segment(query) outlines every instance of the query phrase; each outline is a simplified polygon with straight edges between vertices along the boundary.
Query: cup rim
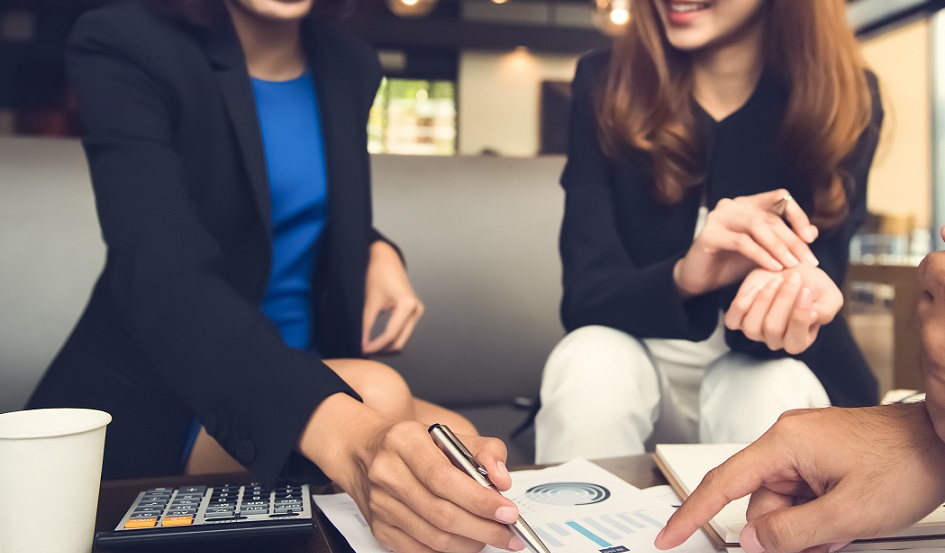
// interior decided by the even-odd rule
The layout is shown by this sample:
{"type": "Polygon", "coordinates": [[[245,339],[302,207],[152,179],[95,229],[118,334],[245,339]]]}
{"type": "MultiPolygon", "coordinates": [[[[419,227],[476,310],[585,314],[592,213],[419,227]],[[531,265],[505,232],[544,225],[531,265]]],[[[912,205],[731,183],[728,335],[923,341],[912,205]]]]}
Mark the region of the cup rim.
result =
{"type": "Polygon", "coordinates": [[[32,409],[0,413],[0,440],[31,439],[46,438],[78,434],[104,427],[111,422],[112,418],[110,414],[101,410],[78,408],[51,408],[49,409],[32,409]],[[48,422],[40,422],[39,428],[23,429],[15,428],[25,420],[34,422],[38,418],[46,418],[48,422]]]}

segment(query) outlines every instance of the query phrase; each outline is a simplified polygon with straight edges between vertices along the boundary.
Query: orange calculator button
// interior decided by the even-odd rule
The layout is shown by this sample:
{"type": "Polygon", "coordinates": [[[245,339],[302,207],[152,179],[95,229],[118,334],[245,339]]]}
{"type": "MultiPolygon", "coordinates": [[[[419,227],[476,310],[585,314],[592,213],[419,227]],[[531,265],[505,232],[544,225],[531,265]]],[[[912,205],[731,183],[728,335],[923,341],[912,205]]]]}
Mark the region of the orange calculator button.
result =
{"type": "Polygon", "coordinates": [[[148,528],[156,526],[157,518],[140,518],[138,519],[131,519],[125,522],[124,528],[128,529],[133,528],[148,528]]]}
{"type": "Polygon", "coordinates": [[[172,516],[170,517],[165,517],[162,522],[162,526],[166,527],[175,526],[182,526],[191,525],[193,521],[193,516],[172,516]]]}

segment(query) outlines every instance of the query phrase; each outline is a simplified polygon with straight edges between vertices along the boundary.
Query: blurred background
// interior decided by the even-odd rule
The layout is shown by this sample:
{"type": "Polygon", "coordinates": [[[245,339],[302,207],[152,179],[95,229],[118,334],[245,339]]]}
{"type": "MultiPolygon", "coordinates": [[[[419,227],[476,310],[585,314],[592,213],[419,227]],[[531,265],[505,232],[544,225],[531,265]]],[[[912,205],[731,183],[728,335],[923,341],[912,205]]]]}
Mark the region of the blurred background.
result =
{"type": "MultiPolygon", "coordinates": [[[[536,390],[543,360],[561,334],[556,312],[561,286],[555,243],[562,202],[556,183],[566,148],[570,83],[578,58],[588,50],[606,48],[632,17],[628,0],[363,0],[353,15],[339,23],[377,47],[385,75],[369,119],[369,148],[374,155],[378,225],[405,245],[420,295],[432,309],[415,338],[416,346],[391,365],[465,363],[473,367],[498,364],[497,371],[525,375],[502,394],[488,392],[489,382],[480,385],[481,404],[527,403],[536,390]],[[498,257],[505,276],[463,279],[498,257]],[[471,229],[447,239],[429,229],[467,225],[471,229]],[[458,243],[481,258],[448,257],[458,243]],[[462,361],[442,343],[464,344],[462,361]],[[457,282],[468,298],[453,307],[457,282]],[[505,253],[482,241],[488,238],[505,245],[505,253]],[[474,206],[468,223],[461,212],[464,206],[474,206]],[[443,191],[443,198],[431,198],[430,191],[443,191]],[[460,211],[443,209],[452,200],[460,211]]],[[[103,0],[3,0],[0,4],[0,192],[0,282],[0,373],[29,372],[12,400],[0,391],[0,410],[18,406],[71,327],[84,302],[102,260],[84,166],[76,139],[81,134],[74,97],[64,75],[63,49],[71,27],[83,11],[108,3],[103,0]],[[66,215],[49,211],[30,183],[55,181],[65,174],[82,182],[80,204],[86,209],[75,223],[99,249],[91,262],[67,239],[77,236],[66,215]],[[39,283],[28,263],[45,263],[41,271],[74,276],[54,286],[39,283]],[[29,206],[67,226],[51,241],[53,227],[35,225],[29,206]],[[47,312],[30,306],[56,290],[47,312]],[[39,175],[47,164],[61,164],[60,173],[39,175]],[[59,251],[35,247],[42,241],[59,243],[59,251]]],[[[846,288],[850,321],[884,389],[919,386],[916,364],[918,343],[912,324],[916,264],[931,248],[940,246],[936,231],[945,221],[945,10],[945,0],[850,0],[848,19],[862,41],[865,56],[882,83],[888,118],[870,181],[869,220],[851,246],[851,273],[846,288]]],[[[470,390],[444,396],[439,383],[410,383],[447,404],[463,403],[470,390]]]]}

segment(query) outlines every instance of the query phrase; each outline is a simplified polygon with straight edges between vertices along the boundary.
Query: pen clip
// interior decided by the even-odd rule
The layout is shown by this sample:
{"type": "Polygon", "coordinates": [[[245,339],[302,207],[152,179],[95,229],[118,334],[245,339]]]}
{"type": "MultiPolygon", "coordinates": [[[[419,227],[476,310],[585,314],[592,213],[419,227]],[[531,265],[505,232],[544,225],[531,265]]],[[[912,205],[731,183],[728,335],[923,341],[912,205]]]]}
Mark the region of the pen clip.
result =
{"type": "MultiPolygon", "coordinates": [[[[439,430],[443,438],[449,441],[456,451],[465,458],[466,461],[483,477],[488,481],[488,472],[478,461],[475,457],[462,442],[447,426],[440,424],[436,424],[430,427],[431,432],[435,429],[439,430]]],[[[491,485],[491,480],[488,484],[491,485]]]]}
{"type": "Polygon", "coordinates": [[[463,442],[460,441],[449,427],[441,424],[440,427],[446,436],[466,458],[476,469],[478,473],[484,476],[489,476],[489,474],[472,453],[463,442]]]}

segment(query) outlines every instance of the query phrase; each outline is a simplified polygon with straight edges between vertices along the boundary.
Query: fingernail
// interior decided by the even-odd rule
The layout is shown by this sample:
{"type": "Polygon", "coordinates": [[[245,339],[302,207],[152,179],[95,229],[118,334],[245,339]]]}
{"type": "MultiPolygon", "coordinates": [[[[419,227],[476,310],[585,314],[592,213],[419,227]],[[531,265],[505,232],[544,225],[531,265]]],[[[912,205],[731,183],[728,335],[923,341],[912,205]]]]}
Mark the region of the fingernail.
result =
{"type": "Polygon", "coordinates": [[[752,301],[763,288],[764,287],[760,285],[753,286],[747,293],[746,296],[749,301],[752,301]]]}
{"type": "Polygon", "coordinates": [[[778,288],[783,282],[784,281],[783,277],[779,276],[769,282],[766,286],[766,288],[773,290],[778,288]]]}
{"type": "Polygon", "coordinates": [[[848,545],[849,545],[849,542],[842,542],[840,543],[836,543],[830,546],[829,545],[828,552],[830,553],[834,553],[842,549],[848,545]]]}
{"type": "Polygon", "coordinates": [[[516,522],[518,518],[518,512],[515,507],[507,506],[499,507],[495,514],[495,519],[500,522],[507,524],[511,524],[516,522]]]}
{"type": "Polygon", "coordinates": [[[740,537],[740,544],[743,550],[747,553],[765,553],[765,549],[760,543],[757,537],[756,528],[752,525],[746,525],[742,531],[740,537]]]}
{"type": "Polygon", "coordinates": [[[800,264],[798,259],[790,252],[786,252],[784,256],[787,262],[787,267],[794,267],[800,264]]]}
{"type": "Polygon", "coordinates": [[[508,549],[514,551],[520,551],[525,549],[525,545],[523,541],[517,536],[513,536],[508,545],[508,549]]]}
{"type": "Polygon", "coordinates": [[[500,461],[497,464],[497,468],[500,476],[511,479],[510,474],[504,462],[500,461]]]}
{"type": "Polygon", "coordinates": [[[789,278],[788,283],[792,285],[799,285],[801,282],[801,277],[800,273],[795,272],[794,271],[789,278]]]}
{"type": "Polygon", "coordinates": [[[805,237],[808,243],[814,242],[817,238],[819,234],[818,228],[814,226],[810,226],[804,231],[805,237]]]}
{"type": "Polygon", "coordinates": [[[804,255],[806,262],[814,266],[819,266],[819,261],[815,255],[811,252],[806,252],[804,255]]]}

